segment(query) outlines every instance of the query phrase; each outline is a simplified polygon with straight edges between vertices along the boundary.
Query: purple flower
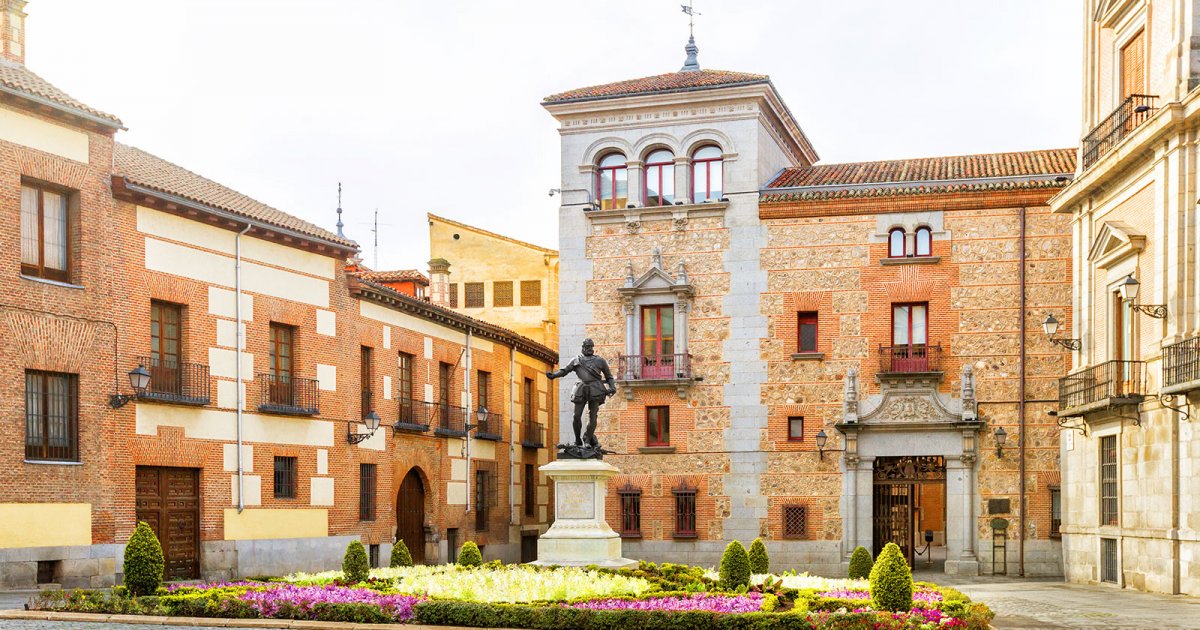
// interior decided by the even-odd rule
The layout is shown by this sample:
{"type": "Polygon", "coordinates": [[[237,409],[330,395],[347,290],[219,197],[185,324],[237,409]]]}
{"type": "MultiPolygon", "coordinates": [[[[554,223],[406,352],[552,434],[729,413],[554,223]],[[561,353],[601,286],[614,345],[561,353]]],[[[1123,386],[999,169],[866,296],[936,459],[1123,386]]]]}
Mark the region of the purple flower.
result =
{"type": "Polygon", "coordinates": [[[617,599],[601,599],[575,604],[571,607],[598,610],[635,610],[658,611],[705,611],[723,613],[757,612],[761,610],[762,596],[758,593],[749,593],[742,595],[713,595],[702,593],[698,593],[685,597],[656,597],[637,600],[617,599]]]}
{"type": "Polygon", "coordinates": [[[319,586],[299,586],[288,584],[269,585],[265,588],[249,590],[239,595],[240,599],[249,603],[262,617],[273,617],[278,614],[282,604],[291,604],[309,613],[316,604],[327,603],[356,603],[376,605],[398,621],[409,621],[413,616],[413,606],[421,599],[410,595],[386,595],[372,590],[331,585],[319,586]]]}

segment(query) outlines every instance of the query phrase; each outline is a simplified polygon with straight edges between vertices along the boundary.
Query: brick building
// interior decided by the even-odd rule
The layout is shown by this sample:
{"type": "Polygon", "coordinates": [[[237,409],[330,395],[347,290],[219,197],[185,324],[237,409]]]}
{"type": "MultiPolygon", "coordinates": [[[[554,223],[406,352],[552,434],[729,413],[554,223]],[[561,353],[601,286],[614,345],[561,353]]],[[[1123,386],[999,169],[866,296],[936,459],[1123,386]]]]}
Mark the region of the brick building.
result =
{"type": "MultiPolygon", "coordinates": [[[[1076,170],[1074,149],[845,164],[818,164],[817,154],[767,75],[700,69],[690,42],[688,63],[679,72],[562,92],[542,101],[560,125],[563,204],[560,211],[560,348],[569,353],[587,336],[615,368],[621,394],[603,408],[600,435],[621,475],[610,484],[609,523],[624,536],[626,557],[714,565],[728,540],[766,539],[774,565],[838,575],[857,544],[875,550],[895,540],[914,563],[936,561],[948,573],[1062,574],[1058,535],[1058,426],[1044,413],[1054,407],[1056,379],[1068,370],[1066,351],[1048,342],[1039,324],[1047,311],[1070,323],[1070,223],[1046,206],[1076,170]],[[993,518],[1008,523],[994,540],[993,518]]],[[[569,409],[560,406],[560,431],[569,431],[569,409]]]]}
{"type": "Polygon", "coordinates": [[[0,587],[108,585],[120,580],[122,546],[139,519],[152,523],[164,545],[169,579],[220,578],[336,568],[350,539],[368,544],[374,562],[385,562],[394,538],[404,539],[417,560],[448,560],[459,543],[476,539],[488,558],[531,559],[534,537],[549,524],[551,492],[536,466],[547,462],[556,432],[541,430],[556,409],[544,372],[558,359],[553,350],[509,330],[430,304],[413,284],[395,287],[346,263],[358,251],[355,243],[114,139],[123,123],[70,97],[24,67],[24,1],[0,0],[0,207],[15,226],[0,248],[11,272],[0,277],[0,332],[4,340],[0,468],[0,587]]]}

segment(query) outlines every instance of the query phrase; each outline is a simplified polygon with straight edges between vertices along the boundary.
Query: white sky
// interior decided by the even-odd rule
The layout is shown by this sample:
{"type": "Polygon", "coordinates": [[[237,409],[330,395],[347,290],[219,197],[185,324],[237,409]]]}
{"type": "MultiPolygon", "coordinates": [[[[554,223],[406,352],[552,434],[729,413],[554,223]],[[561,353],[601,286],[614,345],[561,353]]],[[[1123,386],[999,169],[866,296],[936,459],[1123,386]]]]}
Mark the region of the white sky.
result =
{"type": "MultiPolygon", "coordinates": [[[[380,210],[379,268],[427,268],[428,211],[549,247],[557,247],[557,200],[546,193],[558,184],[558,136],[553,119],[539,104],[544,96],[567,89],[679,70],[688,29],[677,0],[552,0],[493,2],[451,0],[29,0],[26,65],[49,81],[94,107],[119,115],[130,129],[117,137],[295,215],[334,229],[337,181],[343,181],[346,234],[363,244],[365,263],[372,264],[371,211],[380,210]]],[[[825,163],[1075,146],[1080,131],[1081,8],[1075,0],[794,0],[698,0],[696,33],[701,67],[769,74],[825,163]]]]}

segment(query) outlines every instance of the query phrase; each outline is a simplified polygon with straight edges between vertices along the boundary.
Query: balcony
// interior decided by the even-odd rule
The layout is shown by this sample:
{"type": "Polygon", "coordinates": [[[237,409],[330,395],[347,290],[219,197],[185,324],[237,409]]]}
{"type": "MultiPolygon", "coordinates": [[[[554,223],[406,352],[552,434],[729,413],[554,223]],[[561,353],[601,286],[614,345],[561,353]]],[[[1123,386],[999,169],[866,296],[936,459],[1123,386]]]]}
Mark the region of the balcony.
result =
{"type": "Polygon", "coordinates": [[[181,362],[171,359],[162,359],[151,357],[137,357],[138,362],[149,371],[151,377],[147,388],[138,394],[138,399],[179,404],[202,406],[211,403],[209,369],[207,365],[181,362]]]}
{"type": "Polygon", "coordinates": [[[942,370],[941,362],[942,354],[942,349],[940,345],[901,345],[897,346],[880,346],[879,350],[880,360],[879,374],[940,374],[942,370]]]}
{"type": "Polygon", "coordinates": [[[529,421],[525,421],[522,427],[522,436],[521,443],[523,447],[537,449],[545,447],[545,431],[543,425],[540,423],[529,421]]]}
{"type": "Polygon", "coordinates": [[[619,355],[618,360],[618,368],[615,379],[621,385],[627,399],[632,399],[633,395],[632,389],[638,387],[675,387],[680,398],[686,398],[686,390],[696,379],[692,376],[691,354],[671,354],[667,355],[619,355]]]}
{"type": "Polygon", "coordinates": [[[476,422],[474,426],[476,430],[475,435],[476,438],[494,441],[498,441],[502,439],[502,417],[499,413],[487,412],[481,421],[478,410],[473,414],[476,422]]]}
{"type": "Polygon", "coordinates": [[[1145,385],[1143,377],[1144,361],[1118,361],[1114,360],[1098,364],[1082,371],[1059,379],[1059,417],[1082,416],[1090,412],[1105,410],[1124,405],[1136,405],[1142,402],[1145,397],[1145,385]]]}
{"type": "Polygon", "coordinates": [[[407,432],[422,433],[428,431],[437,416],[437,404],[421,401],[417,401],[401,398],[399,402],[399,411],[396,424],[394,426],[394,432],[407,432]]]}
{"type": "Polygon", "coordinates": [[[467,412],[465,408],[446,405],[438,403],[436,414],[436,427],[434,431],[435,435],[454,437],[465,437],[467,433],[467,412]]]}
{"type": "Polygon", "coordinates": [[[1147,95],[1130,95],[1107,117],[1096,126],[1082,141],[1082,163],[1084,171],[1110,151],[1135,129],[1149,119],[1157,109],[1152,105],[1158,97],[1147,95]]]}
{"type": "Polygon", "coordinates": [[[256,381],[259,387],[261,399],[258,410],[265,413],[311,416],[319,413],[318,380],[284,375],[280,376],[269,373],[261,373],[256,376],[256,381]]]}
{"type": "Polygon", "coordinates": [[[1161,394],[1176,394],[1183,393],[1200,388],[1200,337],[1192,337],[1163,348],[1163,385],[1161,389],[1161,394]]]}

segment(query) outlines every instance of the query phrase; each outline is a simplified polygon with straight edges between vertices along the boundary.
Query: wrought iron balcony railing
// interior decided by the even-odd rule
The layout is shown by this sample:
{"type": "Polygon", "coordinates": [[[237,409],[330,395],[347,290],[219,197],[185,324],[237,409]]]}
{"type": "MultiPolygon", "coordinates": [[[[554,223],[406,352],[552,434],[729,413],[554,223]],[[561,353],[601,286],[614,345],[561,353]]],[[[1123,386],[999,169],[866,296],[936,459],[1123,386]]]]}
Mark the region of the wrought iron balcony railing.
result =
{"type": "Polygon", "coordinates": [[[1181,393],[1194,389],[1200,388],[1200,337],[1193,337],[1164,347],[1163,380],[1162,393],[1167,394],[1181,393]]]}
{"type": "Polygon", "coordinates": [[[527,421],[523,423],[521,444],[524,447],[537,449],[545,447],[545,430],[543,424],[536,422],[527,421]]]}
{"type": "Polygon", "coordinates": [[[480,419],[478,410],[473,415],[475,431],[475,438],[497,441],[502,440],[502,418],[499,413],[491,412],[487,412],[483,419],[480,419]]]}
{"type": "Polygon", "coordinates": [[[896,346],[879,346],[880,365],[879,372],[884,373],[929,373],[942,371],[941,363],[942,349],[940,345],[900,345],[896,346]]]}
{"type": "Polygon", "coordinates": [[[1114,360],[1098,364],[1082,371],[1059,379],[1059,417],[1079,415],[1093,410],[1121,405],[1140,403],[1145,398],[1144,369],[1144,361],[1120,361],[1114,360]]]}
{"type": "Polygon", "coordinates": [[[436,414],[437,421],[435,431],[437,435],[462,437],[467,435],[466,423],[467,425],[467,411],[465,408],[447,405],[438,403],[436,414]]]}
{"type": "Polygon", "coordinates": [[[416,401],[401,397],[399,401],[399,411],[396,424],[394,426],[394,431],[427,432],[437,417],[437,404],[423,401],[416,401]]]}
{"type": "Polygon", "coordinates": [[[256,378],[260,391],[261,401],[258,409],[263,412],[296,415],[315,415],[319,413],[319,401],[318,380],[266,373],[259,373],[256,378]]]}
{"type": "Polygon", "coordinates": [[[620,355],[618,361],[618,371],[614,378],[621,380],[634,381],[643,380],[688,380],[692,379],[691,366],[691,356],[687,354],[667,354],[665,355],[620,355]]]}
{"type": "Polygon", "coordinates": [[[1151,117],[1156,110],[1154,103],[1156,96],[1135,94],[1129,96],[1107,117],[1088,133],[1082,142],[1082,158],[1083,168],[1087,169],[1106,154],[1135,129],[1151,117]]]}
{"type": "Polygon", "coordinates": [[[139,399],[194,405],[208,405],[211,401],[209,371],[208,365],[181,362],[174,360],[146,356],[137,358],[138,362],[148,370],[151,376],[148,387],[137,395],[139,399]]]}

